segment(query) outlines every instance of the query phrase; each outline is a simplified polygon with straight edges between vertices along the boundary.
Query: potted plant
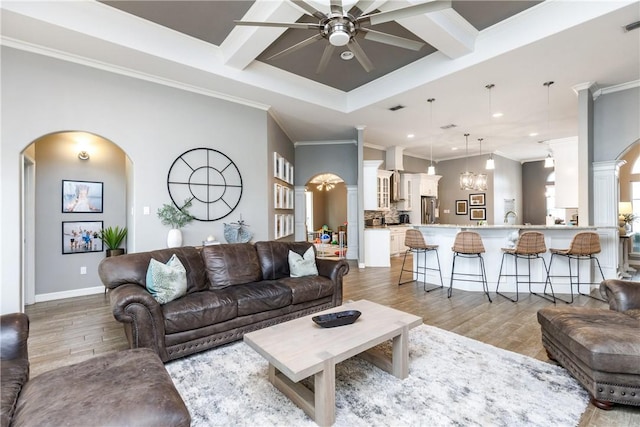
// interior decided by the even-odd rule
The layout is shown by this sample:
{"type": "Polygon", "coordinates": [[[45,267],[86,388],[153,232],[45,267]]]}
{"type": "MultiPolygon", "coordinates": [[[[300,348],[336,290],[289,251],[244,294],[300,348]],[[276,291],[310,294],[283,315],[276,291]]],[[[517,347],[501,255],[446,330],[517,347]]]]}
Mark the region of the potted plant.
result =
{"type": "Polygon", "coordinates": [[[191,207],[191,200],[187,199],[181,208],[179,208],[173,204],[165,204],[157,210],[157,215],[160,219],[163,225],[170,226],[171,228],[167,237],[167,247],[177,247],[182,245],[182,234],[180,229],[189,223],[195,218],[188,213],[188,208],[191,207]]]}
{"type": "Polygon", "coordinates": [[[103,241],[107,248],[106,253],[107,257],[115,256],[124,254],[124,249],[120,248],[120,246],[125,238],[127,234],[127,227],[120,228],[119,226],[114,227],[110,227],[103,229],[99,232],[98,237],[103,241]]]}

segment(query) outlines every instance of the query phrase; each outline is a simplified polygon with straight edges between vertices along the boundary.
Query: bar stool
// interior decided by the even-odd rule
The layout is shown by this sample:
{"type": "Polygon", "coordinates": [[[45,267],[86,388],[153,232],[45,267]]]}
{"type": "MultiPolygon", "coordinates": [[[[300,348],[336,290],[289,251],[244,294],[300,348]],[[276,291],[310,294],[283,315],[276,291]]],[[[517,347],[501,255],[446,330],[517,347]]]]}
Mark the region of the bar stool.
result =
{"type": "Polygon", "coordinates": [[[481,282],[483,285],[483,289],[490,302],[492,302],[489,293],[485,268],[482,254],[485,250],[481,237],[477,232],[467,231],[457,232],[452,249],[454,253],[452,265],[450,284],[448,292],[448,297],[452,297],[452,286],[455,275],[467,277],[468,276],[477,277],[481,277],[481,280],[459,279],[454,279],[475,282],[481,282]],[[481,270],[481,274],[467,273],[455,273],[455,265],[457,257],[470,258],[478,258],[481,270]]]}
{"type": "MultiPolygon", "coordinates": [[[[589,261],[595,260],[601,275],[603,281],[605,279],[598,258],[593,255],[600,253],[601,249],[599,235],[595,232],[579,232],[574,236],[568,249],[550,249],[551,257],[548,270],[549,284],[551,284],[551,277],[569,277],[570,283],[571,300],[567,301],[559,298],[562,302],[572,303],[574,299],[573,288],[574,282],[577,286],[577,290],[578,294],[602,301],[604,300],[580,292],[580,284],[597,284],[592,282],[580,282],[580,261],[585,260],[589,261]],[[566,257],[568,261],[569,272],[569,276],[555,275],[550,274],[553,261],[556,256],[566,257]],[[576,259],[576,274],[573,274],[571,267],[571,260],[576,259]]],[[[545,296],[546,295],[546,284],[545,286],[545,296]]]]}
{"type": "Polygon", "coordinates": [[[419,230],[413,229],[406,230],[404,245],[408,247],[408,248],[405,252],[400,275],[398,285],[400,285],[416,281],[415,279],[403,282],[401,280],[403,272],[411,272],[417,279],[419,274],[422,274],[424,278],[423,287],[426,293],[439,288],[443,288],[443,283],[438,253],[437,249],[439,245],[430,245],[426,244],[423,235],[419,230]],[[427,290],[426,285],[426,270],[439,271],[441,285],[427,290]],[[416,253],[416,264],[413,270],[406,270],[404,269],[406,258],[408,253],[416,253]],[[427,267],[427,253],[432,252],[432,251],[436,254],[437,268],[431,267],[427,267]],[[419,254],[423,254],[423,266],[421,271],[417,261],[419,254]]]}
{"type": "MultiPolygon", "coordinates": [[[[547,251],[543,233],[534,231],[528,231],[522,233],[519,237],[515,247],[513,248],[501,248],[503,253],[496,290],[496,294],[500,295],[516,303],[519,298],[519,283],[526,283],[518,281],[520,277],[527,276],[528,280],[529,293],[536,295],[555,303],[555,295],[551,285],[552,299],[548,298],[545,294],[539,295],[531,290],[531,260],[539,259],[543,261],[545,276],[545,291],[548,280],[548,271],[545,259],[539,256],[547,251]],[[509,297],[499,292],[500,281],[502,277],[516,277],[516,295],[515,299],[509,297]],[[504,261],[506,256],[513,256],[515,264],[515,274],[503,274],[504,261]],[[528,270],[526,274],[520,274],[518,271],[518,259],[527,259],[528,270]]],[[[532,282],[535,283],[543,283],[541,282],[532,282]]]]}

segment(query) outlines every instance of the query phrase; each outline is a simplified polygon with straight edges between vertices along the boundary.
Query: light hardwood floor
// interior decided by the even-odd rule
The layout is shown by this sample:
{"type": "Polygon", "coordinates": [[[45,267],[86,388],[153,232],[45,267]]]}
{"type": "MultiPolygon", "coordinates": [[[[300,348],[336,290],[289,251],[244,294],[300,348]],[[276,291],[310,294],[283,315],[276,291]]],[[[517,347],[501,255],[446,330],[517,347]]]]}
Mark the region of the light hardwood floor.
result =
{"type": "MultiPolygon", "coordinates": [[[[489,303],[485,295],[480,292],[454,291],[452,298],[447,299],[446,288],[424,293],[422,284],[414,282],[397,286],[402,257],[392,258],[392,268],[373,268],[359,269],[352,262],[351,270],[344,280],[344,300],[366,299],[421,316],[425,323],[499,347],[544,361],[548,361],[541,343],[540,329],[536,316],[537,310],[552,304],[536,296],[521,294],[519,303],[514,303],[492,293],[493,303],[489,303]]],[[[109,306],[108,298],[102,294],[34,304],[25,308],[30,320],[29,347],[32,377],[57,367],[72,364],[92,357],[98,354],[118,351],[128,347],[121,325],[113,319],[109,306]]],[[[610,411],[602,411],[590,405],[580,421],[580,427],[593,426],[640,426],[640,407],[619,406],[610,411]]],[[[607,308],[606,304],[591,298],[579,296],[572,305],[607,308]]],[[[492,275],[491,266],[487,274],[492,275]]]]}

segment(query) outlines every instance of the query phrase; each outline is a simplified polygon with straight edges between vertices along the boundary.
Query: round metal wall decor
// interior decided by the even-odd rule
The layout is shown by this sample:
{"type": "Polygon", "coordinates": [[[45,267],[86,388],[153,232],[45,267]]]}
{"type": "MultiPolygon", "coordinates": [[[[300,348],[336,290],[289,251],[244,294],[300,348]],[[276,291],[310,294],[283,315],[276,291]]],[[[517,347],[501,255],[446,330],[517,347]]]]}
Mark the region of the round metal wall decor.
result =
{"type": "Polygon", "coordinates": [[[168,190],[173,203],[179,208],[183,206],[185,202],[191,200],[192,204],[188,211],[195,219],[202,221],[213,221],[224,218],[232,212],[238,205],[242,195],[242,178],[237,166],[229,157],[217,150],[206,148],[195,148],[185,152],[175,159],[169,170],[167,181],[168,190]]]}

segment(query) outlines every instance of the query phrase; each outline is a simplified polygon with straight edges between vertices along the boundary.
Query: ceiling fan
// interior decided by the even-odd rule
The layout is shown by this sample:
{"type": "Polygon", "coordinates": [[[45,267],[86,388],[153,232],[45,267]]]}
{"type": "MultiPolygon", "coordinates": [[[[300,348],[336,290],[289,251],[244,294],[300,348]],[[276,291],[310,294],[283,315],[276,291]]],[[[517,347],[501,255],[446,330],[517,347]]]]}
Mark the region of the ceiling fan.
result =
{"type": "Polygon", "coordinates": [[[356,39],[360,38],[415,51],[419,50],[426,44],[420,42],[374,30],[366,27],[391,21],[440,10],[451,7],[451,1],[432,1],[390,11],[366,14],[362,14],[375,0],[359,0],[347,13],[343,7],[342,0],[330,0],[330,13],[324,13],[318,10],[303,0],[289,0],[301,8],[309,15],[319,19],[318,23],[257,22],[253,21],[235,21],[236,25],[274,27],[285,27],[294,29],[317,30],[318,34],[308,38],[268,58],[272,59],[284,56],[322,39],[327,39],[329,43],[325,48],[316,71],[318,74],[324,71],[330,59],[335,47],[346,46],[350,50],[367,73],[373,70],[374,66],[356,39]]]}

